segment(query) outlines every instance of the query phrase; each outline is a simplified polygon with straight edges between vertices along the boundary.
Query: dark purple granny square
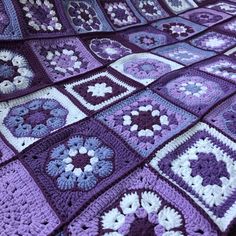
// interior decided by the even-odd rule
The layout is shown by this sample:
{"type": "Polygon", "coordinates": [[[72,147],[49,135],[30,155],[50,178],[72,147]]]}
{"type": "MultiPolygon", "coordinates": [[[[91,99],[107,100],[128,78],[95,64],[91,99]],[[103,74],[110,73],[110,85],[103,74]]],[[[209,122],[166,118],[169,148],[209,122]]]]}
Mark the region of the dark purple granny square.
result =
{"type": "Polygon", "coordinates": [[[49,39],[37,41],[38,40],[30,41],[29,43],[34,52],[37,56],[40,61],[43,65],[46,71],[50,78],[53,82],[57,82],[68,78],[77,75],[82,74],[93,69],[100,67],[102,64],[97,61],[85,47],[81,41],[76,37],[69,37],[67,38],[49,39]]]}
{"type": "Polygon", "coordinates": [[[74,32],[70,27],[60,3],[60,1],[54,0],[39,0],[41,1],[35,0],[20,0],[18,1],[13,1],[19,18],[20,23],[22,27],[24,37],[30,37],[28,38],[39,37],[50,37],[70,34],[74,32]]]}
{"type": "Polygon", "coordinates": [[[137,28],[128,30],[122,33],[121,34],[124,39],[137,46],[144,50],[148,50],[153,49],[157,47],[172,43],[176,41],[176,39],[168,35],[168,34],[154,28],[155,27],[149,26],[144,26],[137,28]]]}
{"type": "Polygon", "coordinates": [[[130,0],[118,0],[112,1],[106,0],[102,0],[100,1],[104,11],[112,26],[115,30],[120,30],[125,29],[129,27],[134,26],[145,24],[146,22],[145,18],[144,18],[138,13],[136,9],[133,5],[130,0]]]}
{"type": "Polygon", "coordinates": [[[115,185],[99,197],[92,203],[67,226],[67,234],[75,236],[79,235],[83,236],[92,235],[123,235],[142,236],[164,235],[168,236],[199,235],[214,236],[218,235],[215,227],[199,209],[197,208],[176,189],[169,184],[166,180],[164,180],[157,175],[148,167],[140,168],[115,185]]]}
{"type": "Polygon", "coordinates": [[[188,69],[180,71],[165,76],[152,85],[151,88],[158,93],[166,98],[199,116],[205,114],[212,106],[225,97],[232,93],[236,91],[236,86],[228,82],[199,71],[191,69],[188,69]]]}
{"type": "Polygon", "coordinates": [[[217,76],[229,81],[236,83],[236,60],[233,58],[232,58],[225,56],[218,56],[207,60],[203,62],[200,62],[193,66],[195,67],[195,68],[206,72],[212,75],[217,76]]]}
{"type": "Polygon", "coordinates": [[[236,140],[236,95],[234,95],[234,96],[228,99],[217,107],[209,114],[205,117],[205,120],[209,122],[213,125],[217,127],[224,132],[236,140]]]}
{"type": "Polygon", "coordinates": [[[47,85],[51,83],[39,62],[31,50],[27,46],[25,43],[9,43],[1,43],[0,50],[0,101],[24,95],[35,90],[47,85]]]}
{"type": "Polygon", "coordinates": [[[86,113],[90,114],[95,112],[127,96],[142,86],[134,81],[130,81],[129,79],[122,76],[117,72],[110,68],[106,70],[101,70],[93,74],[92,74],[77,78],[69,83],[62,85],[62,91],[67,95],[69,95],[76,105],[77,104],[82,110],[84,109],[86,113]]]}
{"type": "Polygon", "coordinates": [[[88,120],[80,124],[76,124],[58,132],[41,141],[31,148],[24,152],[20,158],[37,182],[50,203],[61,219],[64,221],[70,220],[79,209],[93,197],[137,165],[141,159],[138,154],[134,152],[120,141],[114,134],[98,122],[92,120],[88,120]]]}
{"type": "Polygon", "coordinates": [[[96,37],[90,37],[85,39],[84,41],[87,46],[95,57],[103,63],[109,63],[118,59],[125,56],[135,52],[139,52],[141,50],[135,46],[126,41],[121,37],[117,34],[112,34],[114,35],[108,35],[96,37]]]}

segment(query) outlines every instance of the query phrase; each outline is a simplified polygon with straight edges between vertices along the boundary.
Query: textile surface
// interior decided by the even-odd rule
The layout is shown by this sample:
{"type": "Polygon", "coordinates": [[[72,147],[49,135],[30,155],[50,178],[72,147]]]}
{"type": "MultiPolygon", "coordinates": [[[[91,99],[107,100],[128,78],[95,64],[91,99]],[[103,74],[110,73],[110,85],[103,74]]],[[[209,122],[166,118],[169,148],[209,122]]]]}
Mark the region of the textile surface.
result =
{"type": "Polygon", "coordinates": [[[234,0],[64,0],[1,0],[0,5],[0,236],[215,236],[236,236],[236,4],[234,0]]]}

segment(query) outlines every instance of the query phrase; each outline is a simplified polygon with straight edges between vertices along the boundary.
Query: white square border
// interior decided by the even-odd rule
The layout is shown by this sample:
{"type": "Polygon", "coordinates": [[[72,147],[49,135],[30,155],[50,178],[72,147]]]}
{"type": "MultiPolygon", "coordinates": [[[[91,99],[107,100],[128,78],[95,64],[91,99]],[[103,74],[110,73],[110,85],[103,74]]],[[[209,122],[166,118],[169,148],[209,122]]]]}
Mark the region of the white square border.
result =
{"type": "Polygon", "coordinates": [[[179,186],[176,182],[167,175],[161,171],[158,166],[158,162],[164,158],[168,153],[173,151],[180,146],[186,142],[192,136],[199,131],[205,131],[207,132],[215,138],[219,140],[230,148],[236,153],[236,143],[229,139],[212,127],[211,127],[204,123],[200,122],[199,123],[185,133],[168,143],[160,150],[156,152],[155,157],[151,160],[150,165],[157,171],[173,183],[180,188],[198,204],[210,217],[217,225],[220,229],[221,231],[225,231],[228,227],[231,221],[235,218],[236,212],[236,202],[228,209],[224,216],[220,218],[216,217],[212,211],[205,207],[201,201],[196,197],[192,195],[183,188],[179,186]]]}

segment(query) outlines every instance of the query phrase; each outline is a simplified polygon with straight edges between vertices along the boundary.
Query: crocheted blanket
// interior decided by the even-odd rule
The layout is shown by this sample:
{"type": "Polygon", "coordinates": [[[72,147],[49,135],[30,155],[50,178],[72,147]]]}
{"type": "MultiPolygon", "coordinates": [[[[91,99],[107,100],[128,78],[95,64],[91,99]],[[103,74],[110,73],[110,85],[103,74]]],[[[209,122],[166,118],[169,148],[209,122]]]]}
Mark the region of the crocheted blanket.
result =
{"type": "Polygon", "coordinates": [[[101,236],[235,236],[236,202],[236,15],[236,0],[228,0],[59,0],[0,0],[0,235],[5,236],[101,236]]]}

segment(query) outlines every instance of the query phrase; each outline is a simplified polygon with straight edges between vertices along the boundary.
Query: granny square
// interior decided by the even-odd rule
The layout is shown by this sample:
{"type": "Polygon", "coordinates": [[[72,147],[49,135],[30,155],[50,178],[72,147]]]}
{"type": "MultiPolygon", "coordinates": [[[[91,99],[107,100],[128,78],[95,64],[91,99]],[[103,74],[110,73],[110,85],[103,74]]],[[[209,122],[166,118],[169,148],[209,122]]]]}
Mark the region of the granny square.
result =
{"type": "Polygon", "coordinates": [[[6,161],[10,160],[14,155],[15,157],[15,151],[11,150],[13,149],[9,147],[9,144],[7,144],[7,141],[0,137],[0,164],[5,162],[6,161]]]}
{"type": "Polygon", "coordinates": [[[148,21],[152,21],[164,18],[169,16],[167,12],[163,9],[158,0],[132,0],[132,2],[134,5],[138,10],[141,15],[145,17],[148,21]]]}
{"type": "Polygon", "coordinates": [[[131,43],[132,43],[141,48],[141,49],[148,50],[164,45],[172,43],[176,41],[173,37],[169,36],[168,34],[158,30],[150,26],[146,26],[144,27],[143,27],[127,30],[123,33],[122,34],[123,37],[131,43]]]}
{"type": "Polygon", "coordinates": [[[145,18],[142,17],[137,11],[131,2],[131,0],[112,0],[114,1],[106,0],[102,0],[100,1],[104,11],[112,26],[115,30],[120,30],[128,28],[132,26],[135,26],[145,24],[146,22],[145,18]]]}
{"type": "Polygon", "coordinates": [[[23,154],[20,159],[26,166],[33,175],[41,187],[43,192],[47,198],[49,203],[53,205],[57,215],[59,215],[63,222],[70,221],[78,211],[90,200],[95,198],[96,194],[103,191],[116,180],[132,169],[140,162],[141,158],[124,144],[109,130],[99,123],[92,120],[88,120],[77,125],[77,124],[53,134],[40,142],[23,154]]]}
{"type": "Polygon", "coordinates": [[[0,26],[0,40],[6,40],[21,39],[22,37],[22,35],[19,23],[17,17],[12,1],[6,0],[2,0],[0,3],[0,19],[1,17],[0,26]]]}
{"type": "Polygon", "coordinates": [[[65,35],[73,33],[73,30],[69,27],[69,23],[68,23],[63,11],[60,1],[52,0],[18,0],[13,2],[18,14],[18,18],[20,22],[23,35],[27,38],[38,37],[49,37],[56,36],[65,35]]]}
{"type": "Polygon", "coordinates": [[[182,17],[190,20],[196,23],[207,26],[211,26],[216,24],[227,19],[231,17],[231,15],[211,9],[203,8],[198,8],[187,12],[180,15],[182,17]]]}
{"type": "Polygon", "coordinates": [[[158,21],[152,24],[152,26],[162,31],[167,33],[171,36],[174,37],[179,40],[182,40],[192,36],[206,29],[206,27],[195,23],[180,17],[171,17],[173,18],[168,18],[161,20],[158,21]]]}
{"type": "Polygon", "coordinates": [[[118,76],[110,72],[105,70],[84,78],[85,79],[79,79],[72,83],[65,84],[64,86],[65,90],[69,93],[74,97],[75,97],[79,104],[81,104],[88,110],[93,112],[99,110],[104,107],[126,96],[137,89],[135,87],[128,84],[120,79],[121,76],[118,76]]]}
{"type": "Polygon", "coordinates": [[[0,103],[0,128],[1,132],[10,143],[19,151],[23,150],[28,146],[41,138],[45,137],[50,133],[69,124],[76,122],[86,117],[86,115],[82,112],[65,96],[56,89],[51,87],[49,87],[26,96],[7,102],[0,103]]]}
{"type": "Polygon", "coordinates": [[[132,54],[124,57],[111,64],[110,66],[114,69],[128,77],[145,85],[147,85],[151,83],[159,78],[163,75],[174,70],[176,70],[182,67],[183,66],[179,64],[168,60],[150,53],[138,53],[136,54],[132,54]]]}
{"type": "Polygon", "coordinates": [[[219,1],[213,4],[209,4],[211,5],[206,6],[207,8],[214,9],[218,11],[224,12],[232,15],[236,15],[236,4],[231,1],[230,2],[224,1],[219,1]]]}
{"type": "Polygon", "coordinates": [[[130,48],[134,45],[131,44],[131,46],[126,42],[118,35],[114,35],[113,37],[99,37],[87,39],[85,42],[87,46],[91,51],[95,57],[102,61],[102,63],[108,63],[115,60],[132,53],[134,51],[136,51],[136,48],[130,48]]]}
{"type": "Polygon", "coordinates": [[[48,235],[61,223],[57,216],[48,203],[39,188],[24,167],[19,161],[15,161],[10,163],[5,166],[0,168],[0,204],[1,234],[4,235],[40,235],[38,236],[48,235]]]}
{"type": "Polygon", "coordinates": [[[193,122],[194,122],[196,117],[175,106],[156,94],[149,90],[146,90],[135,95],[109,108],[103,112],[97,115],[97,118],[113,130],[135,149],[138,153],[144,157],[146,157],[155,149],[164,142],[179,132],[193,122]]]}
{"type": "Polygon", "coordinates": [[[25,43],[2,43],[0,47],[0,101],[24,95],[34,90],[46,85],[50,83],[50,82],[34,54],[32,52],[25,43]]]}
{"type": "Polygon", "coordinates": [[[112,31],[111,27],[107,21],[99,5],[96,0],[86,0],[81,1],[75,0],[62,0],[65,10],[67,16],[72,26],[75,30],[78,33],[95,32],[102,31],[106,32],[107,31],[112,31]]]}
{"type": "Polygon", "coordinates": [[[199,231],[203,235],[218,235],[214,225],[207,221],[204,215],[185,198],[165,181],[155,175],[149,168],[137,169],[137,170],[98,198],[92,203],[76,218],[68,226],[67,231],[71,236],[82,235],[152,235],[180,236],[187,235],[197,235],[199,231]]]}
{"type": "Polygon", "coordinates": [[[81,74],[101,66],[101,64],[91,55],[78,38],[74,37],[68,37],[70,38],[51,39],[47,40],[33,41],[29,42],[31,47],[44,67],[50,78],[53,82],[57,82],[68,78],[77,75],[81,74]]]}
{"type": "Polygon", "coordinates": [[[199,123],[184,134],[173,140],[156,153],[155,157],[150,162],[151,166],[157,170],[159,174],[164,176],[181,189],[201,207],[218,226],[222,232],[226,231],[234,218],[236,213],[236,206],[235,202],[236,198],[236,178],[235,174],[236,156],[235,158],[236,148],[235,143],[213,128],[203,123],[199,123]]]}
{"type": "Polygon", "coordinates": [[[205,120],[209,122],[213,125],[217,127],[221,130],[223,131],[234,139],[236,140],[236,114],[236,95],[228,99],[217,107],[209,114],[205,117],[205,120]]]}
{"type": "Polygon", "coordinates": [[[228,82],[212,76],[206,74],[202,72],[190,69],[188,69],[173,73],[162,78],[152,85],[152,88],[166,98],[188,110],[192,112],[197,115],[201,115],[205,113],[215,104],[221,100],[225,97],[235,92],[236,90],[236,86],[228,82]]]}
{"type": "Polygon", "coordinates": [[[232,47],[236,45],[236,38],[220,33],[214,31],[210,31],[205,33],[200,36],[195,37],[194,39],[190,40],[190,43],[195,46],[205,50],[212,50],[217,52],[221,52],[232,47]]]}
{"type": "Polygon", "coordinates": [[[233,59],[229,57],[225,56],[218,56],[220,57],[215,57],[206,61],[203,62],[205,63],[201,63],[201,62],[196,65],[195,64],[195,68],[199,69],[208,73],[214,75],[221,77],[229,81],[231,81],[236,82],[236,61],[233,59]]]}
{"type": "Polygon", "coordinates": [[[197,62],[213,56],[217,54],[215,52],[203,50],[192,46],[187,43],[177,43],[173,44],[158,48],[151,52],[157,55],[163,56],[187,66],[197,62]]]}
{"type": "Polygon", "coordinates": [[[173,13],[178,14],[187,10],[197,7],[197,4],[192,0],[163,0],[166,4],[167,6],[173,13]]]}

